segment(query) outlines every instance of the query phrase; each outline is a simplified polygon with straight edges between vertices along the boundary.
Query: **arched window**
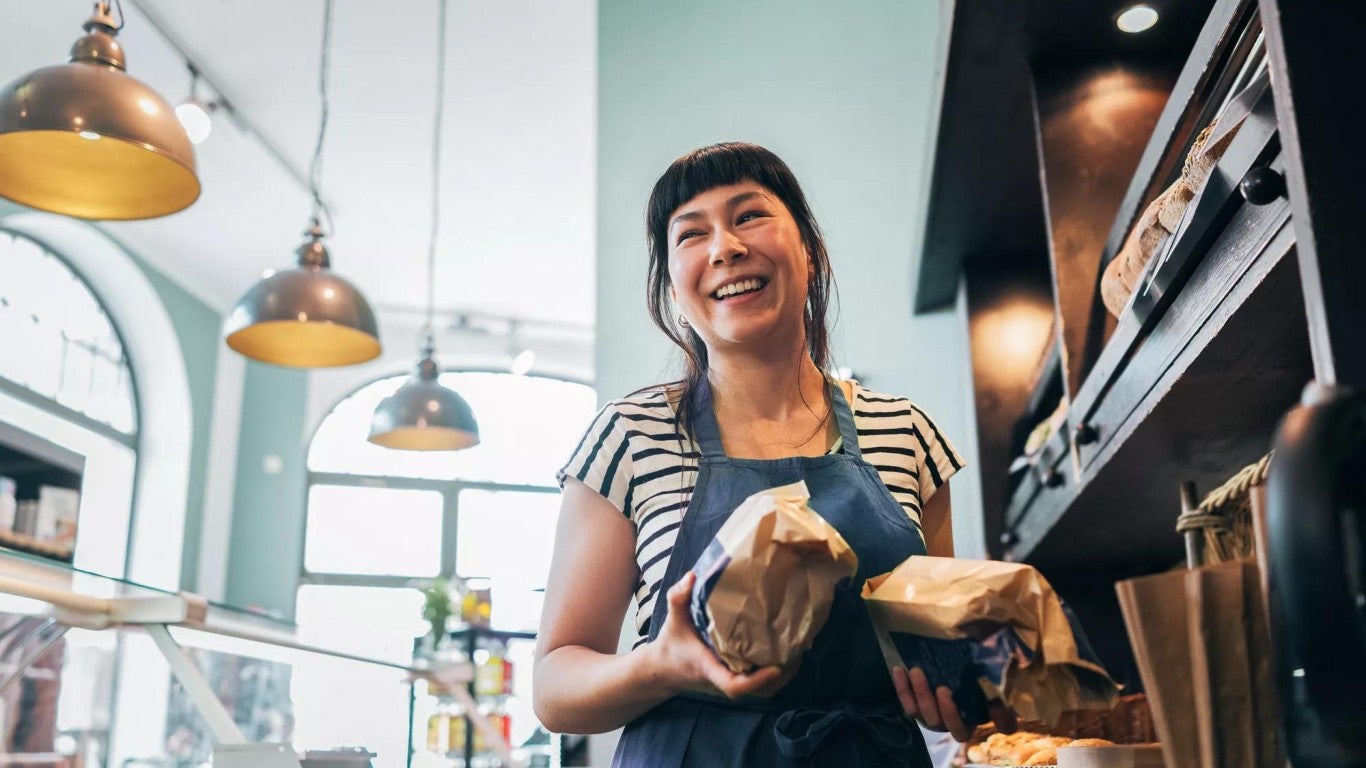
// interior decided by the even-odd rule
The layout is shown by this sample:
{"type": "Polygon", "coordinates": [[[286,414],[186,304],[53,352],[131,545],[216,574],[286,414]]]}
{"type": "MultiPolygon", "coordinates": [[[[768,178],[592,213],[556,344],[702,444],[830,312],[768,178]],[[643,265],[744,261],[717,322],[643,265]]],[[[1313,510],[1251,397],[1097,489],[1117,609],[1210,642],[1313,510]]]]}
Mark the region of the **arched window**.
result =
{"type": "MultiPolygon", "coordinates": [[[[309,482],[303,564],[296,614],[301,633],[315,633],[335,644],[341,637],[359,651],[401,655],[410,652],[412,639],[427,631],[421,620],[422,590],[435,577],[490,578],[492,585],[494,627],[534,630],[550,558],[559,500],[553,474],[570,454],[596,410],[596,395],[588,385],[556,379],[489,372],[446,372],[440,381],[468,399],[480,426],[481,445],[455,453],[403,452],[375,446],[365,440],[375,406],[404,382],[404,374],[369,383],[338,403],[320,424],[308,449],[309,482]]],[[[309,743],[345,743],[346,733],[367,724],[371,733],[376,719],[393,719],[392,734],[403,735],[407,710],[406,693],[382,680],[308,680],[308,669],[298,669],[297,696],[338,696],[338,684],[355,685],[351,700],[373,702],[373,707],[347,708],[316,723],[302,719],[310,709],[301,702],[297,739],[309,743]]],[[[513,679],[519,695],[512,707],[513,741],[527,737],[534,722],[529,697],[531,646],[526,642],[507,649],[517,671],[513,679]]],[[[376,751],[382,756],[407,753],[399,740],[376,751]]]]}
{"type": "MultiPolygon", "coordinates": [[[[131,513],[138,444],[138,417],[133,376],[119,332],[89,286],[63,259],[26,235],[0,229],[0,338],[5,339],[0,360],[0,475],[17,475],[19,498],[35,498],[43,486],[66,486],[81,492],[79,520],[97,525],[120,520],[125,527],[131,513]]],[[[22,533],[26,522],[21,514],[15,528],[22,533]]]]}

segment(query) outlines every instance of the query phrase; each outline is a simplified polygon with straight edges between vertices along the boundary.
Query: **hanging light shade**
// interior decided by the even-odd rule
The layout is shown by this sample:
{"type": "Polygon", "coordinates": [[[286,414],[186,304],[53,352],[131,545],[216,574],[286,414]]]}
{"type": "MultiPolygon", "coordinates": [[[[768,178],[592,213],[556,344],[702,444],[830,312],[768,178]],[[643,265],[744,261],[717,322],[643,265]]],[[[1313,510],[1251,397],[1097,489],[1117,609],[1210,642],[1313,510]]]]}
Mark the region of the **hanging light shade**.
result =
{"type": "Polygon", "coordinates": [[[469,404],[456,392],[439,384],[440,367],[432,356],[434,351],[429,341],[413,375],[392,395],[381,402],[373,414],[369,442],[389,448],[420,451],[452,451],[473,447],[479,443],[478,427],[469,404]]]}
{"type": "Polygon", "coordinates": [[[330,259],[320,226],[315,223],[307,233],[310,239],[297,250],[299,266],[272,274],[256,283],[237,303],[225,322],[224,331],[226,343],[237,352],[260,361],[291,367],[328,367],[350,365],[377,358],[381,350],[376,319],[367,301],[350,282],[330,271],[330,259]]]}
{"type": "Polygon", "coordinates": [[[0,195],[26,206],[86,219],[123,220],[154,218],[180,211],[193,203],[201,193],[191,142],[170,105],[148,86],[126,74],[124,51],[115,36],[119,28],[110,16],[107,3],[101,2],[84,26],[87,33],[72,46],[69,63],[40,68],[0,89],[0,195]]]}

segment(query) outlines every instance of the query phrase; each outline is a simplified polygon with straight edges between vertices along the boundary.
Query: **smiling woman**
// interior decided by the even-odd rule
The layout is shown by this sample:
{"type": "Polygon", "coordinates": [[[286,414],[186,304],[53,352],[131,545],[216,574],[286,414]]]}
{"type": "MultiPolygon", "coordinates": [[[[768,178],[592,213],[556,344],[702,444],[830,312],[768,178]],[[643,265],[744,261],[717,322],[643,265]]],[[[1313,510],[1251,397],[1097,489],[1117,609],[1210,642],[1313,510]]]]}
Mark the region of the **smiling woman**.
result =
{"type": "MultiPolygon", "coordinates": [[[[610,402],[599,414],[560,473],[563,496],[537,651],[535,702],[541,721],[557,732],[595,733],[625,726],[613,766],[928,766],[922,734],[903,715],[966,740],[968,731],[947,687],[932,690],[919,670],[887,672],[859,593],[864,578],[890,570],[911,554],[951,554],[947,481],[964,462],[928,416],[905,398],[883,395],[832,377],[826,314],[833,281],[824,240],[799,185],[787,165],[763,147],[732,142],[699,149],[676,160],[658,180],[647,207],[648,307],[654,322],[686,355],[685,378],[610,402]],[[814,509],[839,532],[859,558],[859,577],[834,587],[830,619],[800,666],[732,672],[702,643],[688,611],[694,564],[739,502],[758,491],[804,481],[814,509]],[[631,652],[618,654],[617,628],[633,595],[638,636],[631,652]]],[[[997,706],[998,724],[1013,728],[1009,711],[997,706]]]]}

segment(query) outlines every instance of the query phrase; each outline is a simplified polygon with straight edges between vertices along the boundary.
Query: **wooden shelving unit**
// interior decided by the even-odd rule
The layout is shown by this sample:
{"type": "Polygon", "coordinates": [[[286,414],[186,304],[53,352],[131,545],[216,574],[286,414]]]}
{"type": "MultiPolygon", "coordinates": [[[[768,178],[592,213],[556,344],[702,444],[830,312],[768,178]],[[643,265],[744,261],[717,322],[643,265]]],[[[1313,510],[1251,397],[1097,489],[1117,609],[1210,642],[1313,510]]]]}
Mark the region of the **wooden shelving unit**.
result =
{"type": "MultiPolygon", "coordinates": [[[[985,0],[954,3],[930,198],[930,214],[916,286],[918,312],[946,306],[965,282],[972,338],[985,528],[993,555],[1039,566],[1079,612],[1102,656],[1126,685],[1138,684],[1113,592],[1116,579],[1168,569],[1183,557],[1175,529],[1182,480],[1208,491],[1268,451],[1277,425],[1309,381],[1366,387],[1366,351],[1357,336],[1366,328],[1366,272],[1350,211],[1363,196],[1343,166],[1361,166],[1347,117],[1326,118],[1332,88],[1303,74],[1349,63],[1353,48],[1344,29],[1359,28],[1361,9],[1312,0],[1216,0],[1161,4],[1159,25],[1139,36],[1120,33],[1112,21],[1122,5],[1080,0],[985,0]],[[1110,317],[1100,298],[1100,276],[1144,210],[1179,174],[1196,135],[1233,100],[1252,111],[1146,276],[1138,295],[1118,318],[1110,317]],[[1011,311],[1040,352],[1034,363],[1007,370],[999,355],[981,353],[1011,311]],[[1030,431],[1064,401],[1067,418],[1023,471],[1010,474],[1030,431]],[[1251,174],[1285,182],[1281,195],[1248,202],[1239,185],[1251,174]],[[1024,318],[1039,306],[1051,309],[1052,326],[1024,318]]],[[[1359,98],[1343,109],[1360,113],[1359,98]]]]}

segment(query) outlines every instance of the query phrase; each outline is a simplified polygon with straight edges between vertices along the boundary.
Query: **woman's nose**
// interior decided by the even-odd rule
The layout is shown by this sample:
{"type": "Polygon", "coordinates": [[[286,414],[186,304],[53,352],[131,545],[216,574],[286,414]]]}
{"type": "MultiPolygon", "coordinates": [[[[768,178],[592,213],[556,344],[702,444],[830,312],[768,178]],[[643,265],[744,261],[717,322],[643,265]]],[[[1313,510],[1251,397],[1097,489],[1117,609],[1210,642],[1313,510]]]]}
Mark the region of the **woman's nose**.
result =
{"type": "Polygon", "coordinates": [[[733,232],[726,228],[718,228],[712,239],[710,246],[710,262],[713,266],[724,265],[747,255],[747,249],[743,243],[733,232]]]}

